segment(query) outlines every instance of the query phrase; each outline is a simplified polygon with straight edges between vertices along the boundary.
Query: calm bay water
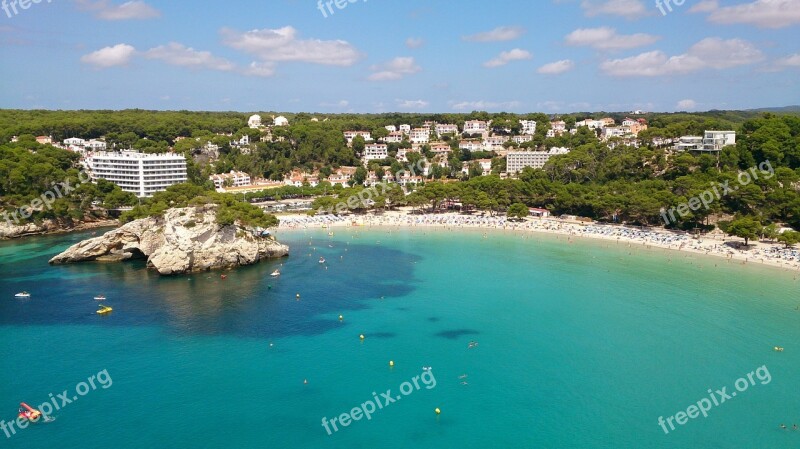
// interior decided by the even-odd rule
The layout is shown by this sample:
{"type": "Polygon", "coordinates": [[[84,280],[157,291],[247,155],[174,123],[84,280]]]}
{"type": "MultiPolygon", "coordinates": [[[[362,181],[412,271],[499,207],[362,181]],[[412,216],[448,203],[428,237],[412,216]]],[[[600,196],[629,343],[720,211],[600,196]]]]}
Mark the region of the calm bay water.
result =
{"type": "Polygon", "coordinates": [[[715,448],[800,447],[800,431],[781,431],[779,424],[800,423],[800,346],[800,298],[796,274],[760,267],[743,267],[723,260],[593,241],[568,242],[562,237],[473,232],[341,230],[330,238],[324,230],[281,232],[280,239],[292,247],[292,257],[228,272],[161,278],[146,270],[142,262],[51,267],[46,260],[89,233],[0,243],[0,419],[13,420],[20,400],[36,405],[65,390],[74,397],[76,384],[105,369],[113,381],[109,389],[97,388],[55,413],[56,421],[23,429],[9,439],[0,430],[0,447],[36,449],[48,447],[305,448],[715,448]],[[397,396],[400,384],[422,373],[422,366],[433,366],[436,388],[419,390],[330,436],[320,424],[323,417],[331,419],[390,389],[397,396]],[[772,382],[754,386],[666,436],[657,422],[708,396],[708,388],[732,391],[735,380],[766,364],[772,382]],[[103,293],[114,313],[98,317],[93,296],[103,293]],[[14,292],[31,291],[30,300],[14,299],[14,292]],[[277,267],[284,273],[278,280],[268,276],[277,267]],[[771,350],[777,345],[787,348],[782,354],[771,350]]]}

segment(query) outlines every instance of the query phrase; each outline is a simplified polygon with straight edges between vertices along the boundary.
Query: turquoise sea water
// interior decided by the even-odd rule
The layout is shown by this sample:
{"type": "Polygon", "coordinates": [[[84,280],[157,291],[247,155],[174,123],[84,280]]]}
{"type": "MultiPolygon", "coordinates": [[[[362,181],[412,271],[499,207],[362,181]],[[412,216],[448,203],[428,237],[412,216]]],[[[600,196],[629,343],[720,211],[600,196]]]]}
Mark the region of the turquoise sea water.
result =
{"type": "Polygon", "coordinates": [[[482,232],[339,230],[332,238],[324,230],[281,232],[280,239],[292,247],[292,257],[228,272],[163,278],[147,271],[141,262],[48,267],[48,258],[89,234],[36,238],[0,244],[0,420],[14,420],[19,401],[37,405],[65,391],[73,398],[77,384],[105,369],[112,381],[107,389],[100,385],[55,413],[56,421],[19,430],[9,438],[0,430],[0,447],[19,448],[357,448],[800,448],[800,431],[781,430],[778,424],[800,423],[800,310],[796,273],[602,241],[566,241],[565,237],[482,232]],[[329,436],[321,424],[389,390],[397,397],[400,385],[421,374],[423,366],[431,366],[436,387],[420,389],[329,436]],[[772,381],[756,384],[667,435],[657,423],[708,396],[707,389],[734,391],[734,382],[765,364],[772,381]],[[98,317],[94,295],[103,293],[114,313],[98,317]],[[31,291],[31,300],[14,299],[14,292],[31,291]],[[268,276],[276,267],[284,274],[277,280],[268,276]]]}

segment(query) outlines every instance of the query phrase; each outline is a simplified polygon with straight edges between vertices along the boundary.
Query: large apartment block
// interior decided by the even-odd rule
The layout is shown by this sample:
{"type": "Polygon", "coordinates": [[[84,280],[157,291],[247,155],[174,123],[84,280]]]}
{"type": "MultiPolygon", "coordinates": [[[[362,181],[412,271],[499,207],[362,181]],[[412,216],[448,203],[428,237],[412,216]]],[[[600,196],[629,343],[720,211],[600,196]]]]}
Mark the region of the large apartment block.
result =
{"type": "Polygon", "coordinates": [[[538,169],[543,168],[550,158],[557,155],[563,155],[569,153],[568,148],[561,148],[555,147],[547,151],[525,151],[509,152],[507,155],[507,165],[506,172],[510,175],[514,175],[521,171],[527,167],[532,167],[538,169]]]}
{"type": "Polygon", "coordinates": [[[133,193],[139,197],[151,197],[154,193],[165,190],[169,186],[187,181],[187,170],[185,157],[174,153],[148,154],[131,151],[121,152],[98,152],[86,157],[85,162],[92,180],[105,179],[116,184],[124,191],[133,193]]]}

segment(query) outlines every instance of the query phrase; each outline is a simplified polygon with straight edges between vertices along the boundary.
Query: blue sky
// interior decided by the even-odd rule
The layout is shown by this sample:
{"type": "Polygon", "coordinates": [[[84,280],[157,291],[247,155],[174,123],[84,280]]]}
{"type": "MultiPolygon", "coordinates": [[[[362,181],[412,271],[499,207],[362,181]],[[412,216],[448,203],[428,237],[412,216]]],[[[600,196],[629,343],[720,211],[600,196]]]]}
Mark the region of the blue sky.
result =
{"type": "Polygon", "coordinates": [[[650,111],[737,109],[800,104],[800,0],[686,0],[680,7],[673,1],[659,8],[654,0],[497,0],[493,1],[339,0],[344,9],[313,0],[263,0],[197,1],[39,0],[22,10],[18,1],[6,0],[0,12],[1,108],[119,109],[123,108],[308,112],[468,112],[474,110],[522,112],[623,111],[638,109],[650,111]]]}

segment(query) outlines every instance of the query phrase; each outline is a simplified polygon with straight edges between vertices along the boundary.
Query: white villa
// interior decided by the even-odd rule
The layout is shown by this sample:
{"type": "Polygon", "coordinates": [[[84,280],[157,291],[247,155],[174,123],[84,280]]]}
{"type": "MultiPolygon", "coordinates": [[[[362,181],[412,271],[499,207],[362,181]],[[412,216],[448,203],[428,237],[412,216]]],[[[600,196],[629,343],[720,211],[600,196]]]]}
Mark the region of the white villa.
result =
{"type": "Polygon", "coordinates": [[[440,136],[446,134],[455,134],[455,135],[459,134],[459,130],[457,125],[453,124],[435,124],[435,130],[436,134],[440,136]]]}
{"type": "Polygon", "coordinates": [[[490,174],[492,169],[491,165],[492,159],[476,159],[478,160],[466,161],[462,163],[462,174],[469,174],[469,167],[475,163],[479,164],[482,170],[482,176],[486,176],[490,174]]]}
{"type": "Polygon", "coordinates": [[[475,120],[470,121],[465,121],[464,128],[463,132],[469,134],[481,134],[488,133],[490,122],[475,120]]]}
{"type": "Polygon", "coordinates": [[[524,135],[532,135],[536,133],[537,122],[533,120],[518,120],[522,126],[521,133],[524,135]]]}
{"type": "Polygon", "coordinates": [[[248,124],[249,128],[256,129],[260,128],[262,125],[262,119],[260,115],[252,115],[248,120],[248,124]]]}
{"type": "Polygon", "coordinates": [[[736,135],[735,131],[722,131],[706,130],[703,140],[703,151],[714,152],[720,152],[724,147],[736,145],[736,135]]]}
{"type": "Polygon", "coordinates": [[[461,140],[459,143],[459,148],[464,150],[475,151],[483,151],[483,144],[481,140],[475,139],[468,139],[466,140],[461,140]]]}
{"type": "Polygon", "coordinates": [[[251,178],[247,173],[234,171],[233,170],[229,173],[211,175],[209,178],[214,184],[217,190],[223,190],[227,183],[231,187],[240,187],[249,186],[251,183],[251,178]]]}
{"type": "Polygon", "coordinates": [[[360,136],[366,141],[372,140],[371,133],[367,131],[345,131],[343,134],[347,142],[348,146],[352,144],[353,139],[358,136],[360,136]]]}
{"type": "Polygon", "coordinates": [[[365,145],[364,153],[362,159],[366,165],[367,162],[375,160],[382,160],[388,158],[388,145],[384,144],[376,143],[372,143],[365,145]]]}
{"type": "Polygon", "coordinates": [[[522,134],[524,135],[513,136],[512,139],[515,143],[520,144],[532,141],[533,139],[533,135],[527,134],[522,134]]]}
{"type": "Polygon", "coordinates": [[[438,155],[439,154],[447,154],[451,152],[452,152],[452,150],[449,144],[442,142],[439,142],[431,144],[431,152],[438,155]]]}
{"type": "Polygon", "coordinates": [[[390,132],[383,140],[384,142],[389,143],[399,143],[403,141],[404,139],[404,135],[402,132],[394,131],[395,132],[390,132]]]}
{"type": "Polygon", "coordinates": [[[484,139],[483,142],[483,149],[486,151],[499,151],[504,149],[503,145],[510,140],[507,136],[492,136],[484,139]]]}
{"type": "Polygon", "coordinates": [[[681,136],[672,148],[677,151],[719,152],[724,148],[736,144],[736,135],[735,131],[724,131],[706,130],[703,136],[681,136]]]}
{"type": "Polygon", "coordinates": [[[413,143],[428,143],[430,140],[430,130],[426,128],[416,128],[410,131],[409,139],[413,143]]]}

